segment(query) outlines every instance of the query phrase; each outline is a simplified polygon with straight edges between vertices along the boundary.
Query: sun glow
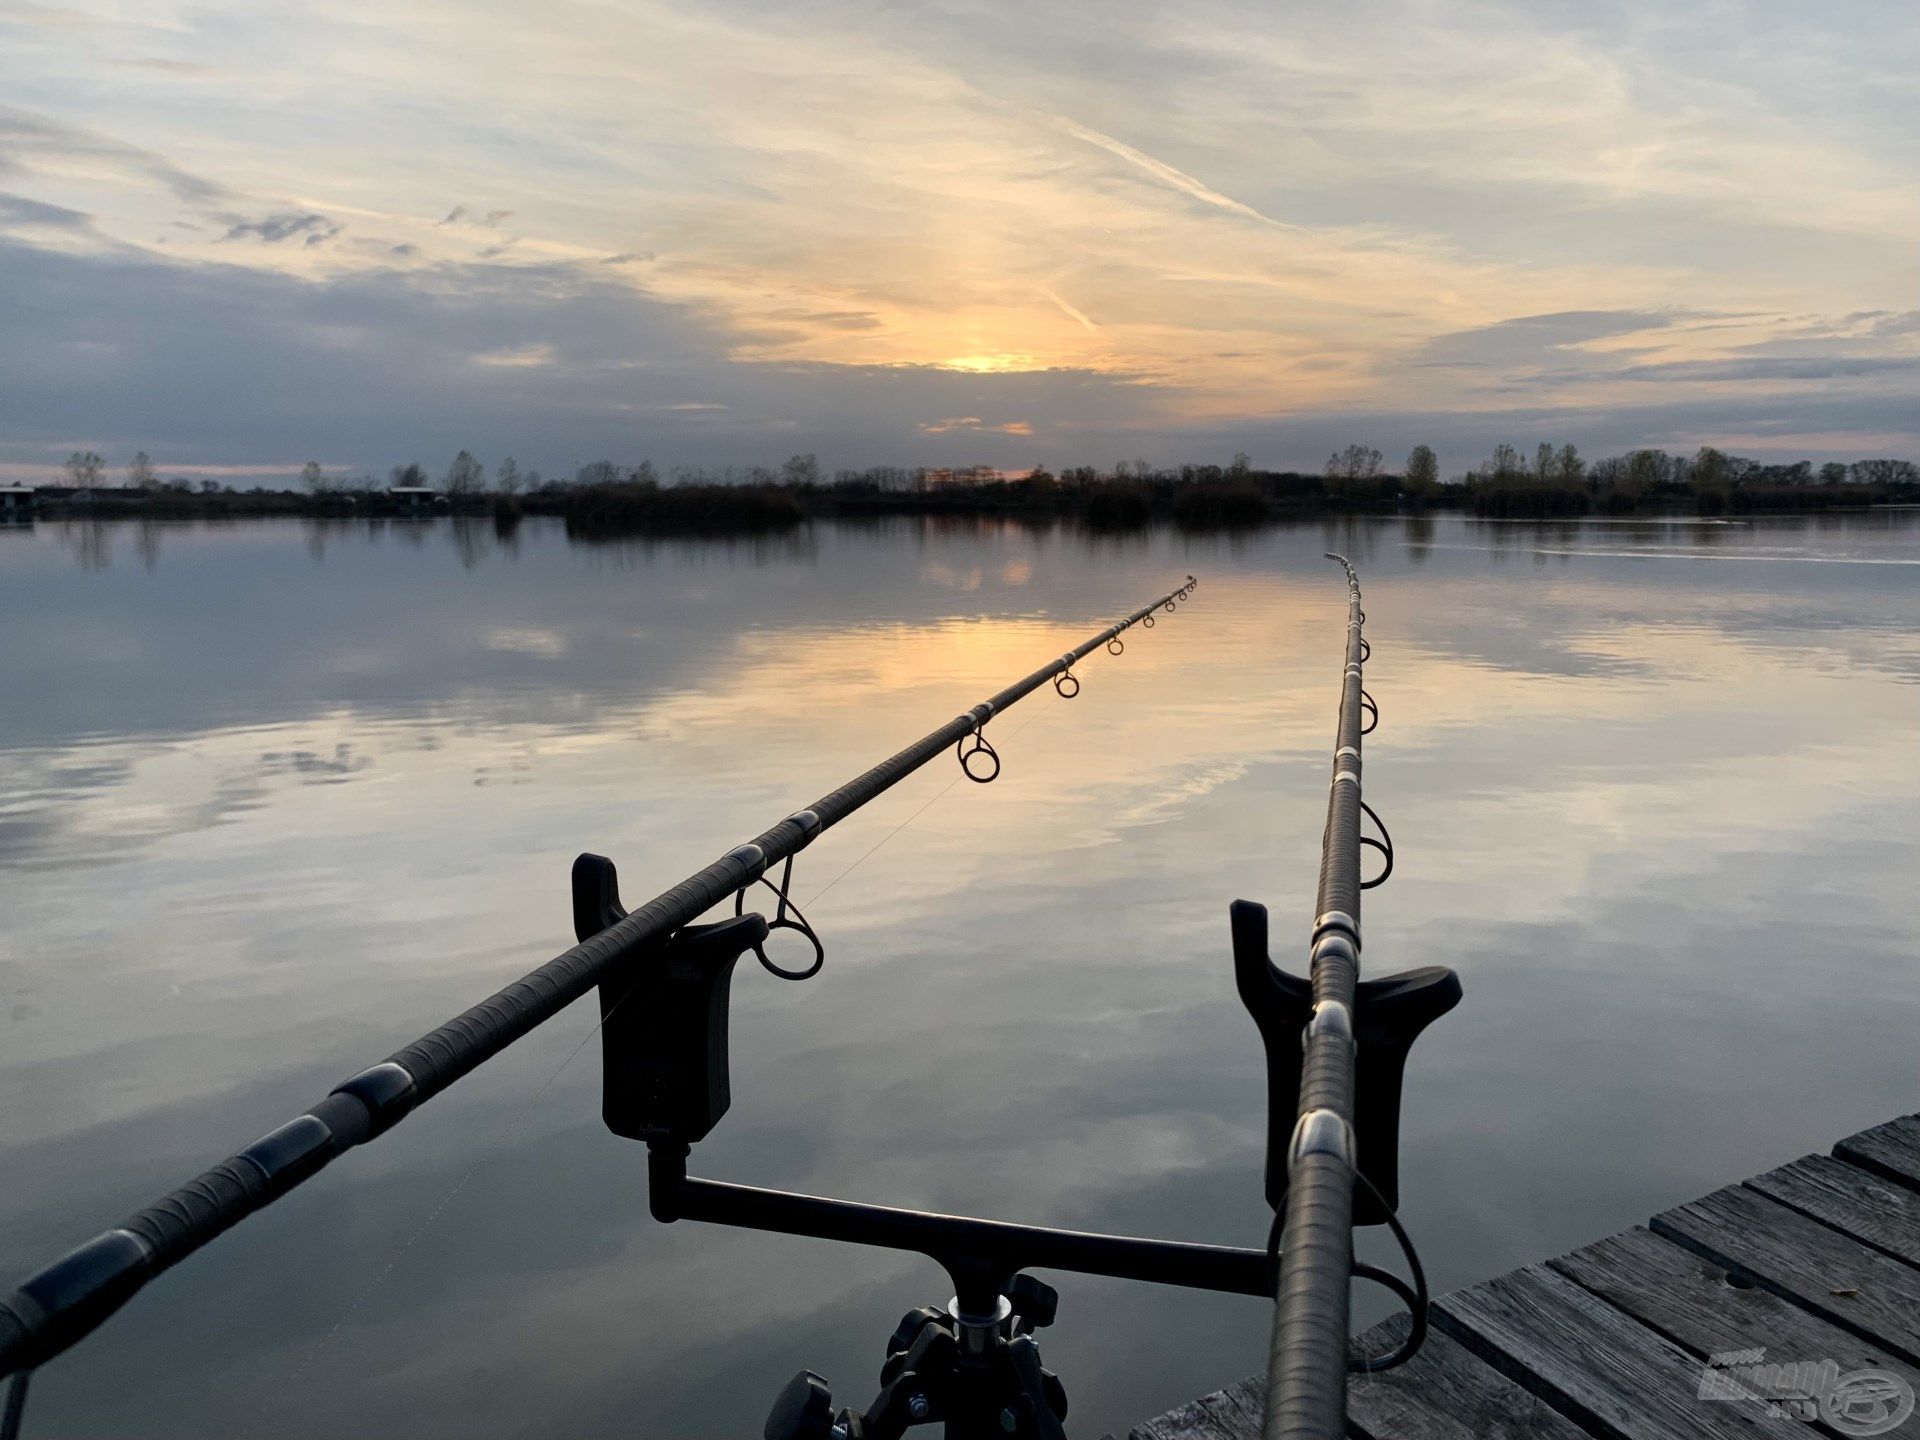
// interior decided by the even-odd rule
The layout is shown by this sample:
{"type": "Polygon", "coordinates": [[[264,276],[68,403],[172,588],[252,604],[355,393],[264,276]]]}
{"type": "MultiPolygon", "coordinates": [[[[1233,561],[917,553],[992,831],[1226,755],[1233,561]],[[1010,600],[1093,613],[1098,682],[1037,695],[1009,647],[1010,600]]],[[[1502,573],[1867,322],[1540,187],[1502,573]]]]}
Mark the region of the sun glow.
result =
{"type": "Polygon", "coordinates": [[[984,374],[1017,373],[1052,368],[1029,353],[999,352],[970,354],[952,357],[939,362],[939,368],[984,374]]]}

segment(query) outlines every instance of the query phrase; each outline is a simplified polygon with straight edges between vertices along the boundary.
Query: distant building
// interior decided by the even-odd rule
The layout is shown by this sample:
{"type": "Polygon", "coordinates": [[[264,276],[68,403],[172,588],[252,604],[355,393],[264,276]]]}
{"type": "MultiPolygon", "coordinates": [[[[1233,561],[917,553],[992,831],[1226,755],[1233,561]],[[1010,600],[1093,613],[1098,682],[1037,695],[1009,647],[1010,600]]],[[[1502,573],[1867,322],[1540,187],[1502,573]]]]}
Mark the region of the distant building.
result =
{"type": "Polygon", "coordinates": [[[404,513],[421,513],[431,510],[441,497],[434,488],[422,486],[389,486],[385,492],[390,504],[396,509],[404,513]]]}
{"type": "Polygon", "coordinates": [[[37,487],[35,491],[35,502],[41,506],[132,506],[147,503],[154,493],[138,487],[116,486],[77,487],[53,485],[37,487]]]}
{"type": "Polygon", "coordinates": [[[1002,483],[1009,478],[1010,473],[988,465],[947,468],[928,468],[923,473],[924,488],[937,489],[955,487],[969,487],[989,484],[1002,483]]]}
{"type": "Polygon", "coordinates": [[[30,518],[37,492],[35,487],[18,484],[0,485],[0,520],[16,520],[30,518]]]}

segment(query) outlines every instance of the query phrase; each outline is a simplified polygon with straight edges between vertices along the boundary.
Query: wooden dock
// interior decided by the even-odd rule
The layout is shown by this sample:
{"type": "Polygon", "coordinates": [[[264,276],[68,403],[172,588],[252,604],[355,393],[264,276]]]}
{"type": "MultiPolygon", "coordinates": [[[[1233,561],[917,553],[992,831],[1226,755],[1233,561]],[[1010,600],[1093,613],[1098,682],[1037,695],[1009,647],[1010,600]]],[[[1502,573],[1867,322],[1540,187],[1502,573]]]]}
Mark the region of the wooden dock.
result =
{"type": "MultiPolygon", "coordinates": [[[[1472,1437],[1634,1440],[1891,1435],[1898,1440],[1920,1440],[1920,1413],[1886,1427],[1920,1386],[1920,1117],[1908,1116],[1839,1141],[1830,1155],[1811,1155],[1655,1216],[1649,1221],[1568,1254],[1436,1299],[1431,1333],[1419,1356],[1395,1371],[1352,1379],[1349,1434],[1369,1440],[1466,1440],[1472,1437]],[[1766,1364],[1834,1361],[1840,1372],[1881,1371],[1873,1384],[1893,1409],[1860,1408],[1812,1423],[1787,1408],[1713,1391],[1713,1380],[1736,1380],[1738,1368],[1707,1378],[1710,1359],[1722,1368],[1757,1362],[1760,1348],[1766,1364]]],[[[1129,1440],[1259,1440],[1264,1377],[1249,1378],[1134,1428],[1129,1440]]],[[[1403,1314],[1355,1339],[1358,1351],[1385,1353],[1406,1333],[1403,1314]]]]}

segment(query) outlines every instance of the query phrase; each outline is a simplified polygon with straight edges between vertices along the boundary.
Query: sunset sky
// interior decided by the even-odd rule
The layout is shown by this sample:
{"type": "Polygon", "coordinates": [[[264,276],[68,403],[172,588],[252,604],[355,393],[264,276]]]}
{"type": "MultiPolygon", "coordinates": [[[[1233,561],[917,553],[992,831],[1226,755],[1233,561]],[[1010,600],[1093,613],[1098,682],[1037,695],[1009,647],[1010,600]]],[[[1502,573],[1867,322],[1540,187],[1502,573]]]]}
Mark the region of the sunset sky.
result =
{"type": "Polygon", "coordinates": [[[0,20],[0,478],[38,478],[83,446],[117,466],[144,447],[165,474],[274,476],[312,459],[343,475],[419,459],[438,472],[459,447],[562,475],[597,457],[670,466],[770,463],[811,450],[827,465],[1228,460],[1310,468],[1351,440],[1380,446],[1393,464],[1424,440],[1454,475],[1499,442],[1573,441],[1589,452],[1712,444],[1771,459],[1920,454],[1920,10],[1911,0],[1458,4],[848,4],[477,3],[3,2],[0,20]]]}

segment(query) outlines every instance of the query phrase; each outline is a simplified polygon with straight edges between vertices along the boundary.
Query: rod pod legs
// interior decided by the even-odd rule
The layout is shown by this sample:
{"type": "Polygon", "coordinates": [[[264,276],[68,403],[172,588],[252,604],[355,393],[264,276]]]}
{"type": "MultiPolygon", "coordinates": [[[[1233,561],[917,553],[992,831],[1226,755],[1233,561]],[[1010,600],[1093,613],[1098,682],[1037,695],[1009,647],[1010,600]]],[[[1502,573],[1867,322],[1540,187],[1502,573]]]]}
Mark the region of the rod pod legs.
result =
{"type": "Polygon", "coordinates": [[[896,1440],[913,1426],[941,1424],[950,1440],[1065,1440],[1066,1395],[1057,1376],[1042,1366],[1033,1332],[1053,1322],[1058,1296],[1051,1288],[1028,1274],[1016,1274],[998,1299],[997,1314],[975,1317],[960,1310],[957,1298],[944,1309],[926,1305],[905,1314],[889,1342],[878,1395],[866,1410],[835,1409],[827,1382],[809,1370],[798,1373],[780,1393],[764,1429],[765,1440],[896,1440]]]}

